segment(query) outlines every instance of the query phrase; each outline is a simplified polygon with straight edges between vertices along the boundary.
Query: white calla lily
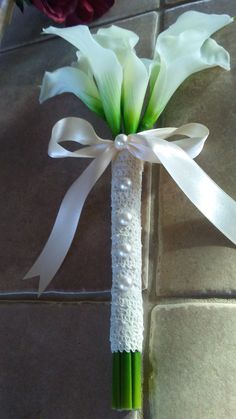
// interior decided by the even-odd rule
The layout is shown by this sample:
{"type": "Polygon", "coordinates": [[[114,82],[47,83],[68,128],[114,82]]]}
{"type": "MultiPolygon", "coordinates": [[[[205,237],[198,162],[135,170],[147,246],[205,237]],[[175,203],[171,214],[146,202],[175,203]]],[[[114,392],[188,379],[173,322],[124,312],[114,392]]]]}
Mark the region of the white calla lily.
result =
{"type": "Polygon", "coordinates": [[[122,101],[122,105],[124,128],[124,132],[128,134],[136,132],[138,128],[144,100],[149,80],[150,72],[148,68],[136,54],[134,49],[140,38],[132,31],[112,25],[110,28],[100,28],[94,38],[99,44],[106,48],[113,50],[122,66],[123,70],[122,101]]]}
{"type": "Polygon", "coordinates": [[[39,99],[41,103],[50,98],[56,95],[67,92],[75,94],[78,97],[93,111],[100,115],[100,116],[104,117],[103,108],[99,93],[94,80],[82,71],[76,68],[70,67],[64,67],[52,72],[46,72],[44,76],[41,88],[40,98],[39,99]]]}
{"type": "Polygon", "coordinates": [[[189,11],[180,16],[175,23],[159,35],[156,44],[156,57],[160,62],[160,70],[153,88],[142,123],[142,128],[148,129],[152,127],[165,107],[172,95],[183,81],[192,74],[201,70],[216,66],[220,66],[226,70],[230,69],[228,52],[213,40],[209,38],[213,33],[232,22],[234,19],[227,15],[206,14],[194,11],[189,11]]]}
{"type": "Polygon", "coordinates": [[[44,30],[44,33],[57,35],[63,38],[79,49],[88,60],[94,76],[98,88],[102,103],[105,116],[115,136],[120,132],[121,124],[121,94],[123,73],[122,68],[116,56],[113,51],[105,48],[98,44],[92,36],[87,26],[81,25],[62,29],[60,28],[50,27],[44,30]]]}

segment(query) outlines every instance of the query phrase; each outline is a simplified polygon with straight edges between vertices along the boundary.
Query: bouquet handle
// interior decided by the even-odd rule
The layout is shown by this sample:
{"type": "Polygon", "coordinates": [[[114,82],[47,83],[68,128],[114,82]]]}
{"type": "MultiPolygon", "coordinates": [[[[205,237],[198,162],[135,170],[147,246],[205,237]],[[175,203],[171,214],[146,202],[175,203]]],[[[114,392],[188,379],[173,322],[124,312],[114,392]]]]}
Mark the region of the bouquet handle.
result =
{"type": "Polygon", "coordinates": [[[111,317],[110,339],[113,356],[113,398],[112,403],[114,409],[136,409],[141,408],[141,359],[143,332],[142,277],[141,279],[142,265],[141,224],[141,201],[142,179],[143,162],[125,150],[118,154],[112,164],[112,189],[111,193],[112,209],[112,294],[111,317]]]}

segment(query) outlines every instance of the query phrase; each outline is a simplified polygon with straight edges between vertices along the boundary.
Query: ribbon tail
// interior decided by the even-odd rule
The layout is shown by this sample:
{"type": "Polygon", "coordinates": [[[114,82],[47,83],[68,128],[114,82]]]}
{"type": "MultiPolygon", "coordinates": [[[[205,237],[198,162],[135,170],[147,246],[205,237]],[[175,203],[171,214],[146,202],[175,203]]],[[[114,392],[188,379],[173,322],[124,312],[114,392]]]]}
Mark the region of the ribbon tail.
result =
{"type": "Polygon", "coordinates": [[[175,144],[163,141],[163,143],[152,148],[152,150],[156,156],[177,184],[191,201],[206,217],[209,221],[229,239],[232,243],[236,244],[236,202],[228,195],[201,169],[196,162],[189,157],[188,154],[175,144]]]}
{"type": "Polygon", "coordinates": [[[73,240],[80,217],[83,206],[88,195],[92,188],[108,166],[116,152],[116,151],[111,145],[102,153],[89,165],[78,179],[71,186],[64,197],[62,202],[54,225],[48,240],[39,257],[23,279],[27,279],[36,276],[40,276],[39,287],[39,294],[41,294],[49,284],[60,267],[63,262],[73,240]]]}

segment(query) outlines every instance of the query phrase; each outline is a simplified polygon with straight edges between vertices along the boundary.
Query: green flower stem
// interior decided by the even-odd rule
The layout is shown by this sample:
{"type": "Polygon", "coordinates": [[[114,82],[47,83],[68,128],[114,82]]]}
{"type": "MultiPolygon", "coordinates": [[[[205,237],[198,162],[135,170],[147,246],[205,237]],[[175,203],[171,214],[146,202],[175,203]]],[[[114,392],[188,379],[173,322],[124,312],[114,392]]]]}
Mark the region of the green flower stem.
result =
{"type": "Polygon", "coordinates": [[[120,356],[120,352],[116,352],[112,354],[112,408],[116,409],[120,409],[121,404],[120,401],[120,356]]]}
{"type": "Polygon", "coordinates": [[[120,391],[121,395],[121,408],[126,410],[131,410],[132,408],[132,365],[131,352],[122,352],[120,355],[120,381],[121,387],[120,391]]]}
{"type": "Polygon", "coordinates": [[[135,351],[132,355],[132,405],[133,409],[140,409],[142,405],[142,400],[141,381],[141,376],[142,358],[141,353],[137,351],[135,351]]]}
{"type": "Polygon", "coordinates": [[[155,116],[155,120],[153,119],[147,120],[149,119],[144,120],[144,119],[142,120],[139,126],[138,132],[144,131],[148,130],[153,129],[154,124],[156,123],[159,117],[159,114],[156,118],[155,116]]]}
{"type": "Polygon", "coordinates": [[[141,371],[142,357],[140,352],[127,352],[119,352],[113,353],[113,365],[112,372],[113,370],[112,389],[112,408],[119,410],[126,410],[141,409],[142,405],[141,378],[141,371]]]}

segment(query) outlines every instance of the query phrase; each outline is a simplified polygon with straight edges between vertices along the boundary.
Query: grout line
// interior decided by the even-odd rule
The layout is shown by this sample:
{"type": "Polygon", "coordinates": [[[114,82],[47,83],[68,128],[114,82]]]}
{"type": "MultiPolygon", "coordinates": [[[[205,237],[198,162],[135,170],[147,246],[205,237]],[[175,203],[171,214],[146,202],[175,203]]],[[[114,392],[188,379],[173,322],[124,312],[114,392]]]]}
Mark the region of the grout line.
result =
{"type": "MultiPolygon", "coordinates": [[[[162,300],[173,299],[173,300],[182,299],[198,300],[203,299],[203,300],[214,299],[226,299],[224,300],[232,299],[236,298],[236,291],[234,290],[226,290],[224,291],[210,291],[206,292],[202,291],[197,293],[178,293],[174,294],[158,295],[156,293],[156,303],[161,303],[162,300]]],[[[155,299],[154,302],[155,304],[155,299]]]]}
{"type": "MultiPolygon", "coordinates": [[[[37,292],[24,291],[22,292],[5,292],[0,294],[0,303],[8,301],[10,299],[16,303],[22,301],[22,297],[24,301],[33,302],[39,302],[37,303],[46,302],[80,302],[89,301],[94,302],[98,301],[111,303],[111,291],[77,292],[49,291],[45,293],[38,299],[37,292]]],[[[176,301],[181,300],[191,300],[196,302],[200,300],[208,301],[215,300],[213,301],[223,300],[227,301],[236,299],[236,292],[228,291],[224,293],[213,292],[207,294],[203,293],[197,295],[192,293],[192,294],[158,295],[156,295],[155,288],[155,278],[153,284],[149,283],[148,289],[143,289],[143,298],[147,303],[151,310],[158,305],[162,305],[166,300],[172,304],[176,304],[176,301]]]]}
{"type": "Polygon", "coordinates": [[[45,42],[52,39],[56,39],[57,37],[53,35],[45,35],[43,36],[38,38],[31,41],[23,42],[20,44],[12,46],[7,47],[0,50],[0,56],[5,54],[22,48],[29,47],[33,45],[40,44],[43,42],[45,42]]]}
{"type": "Polygon", "coordinates": [[[161,5],[161,8],[165,10],[169,10],[174,9],[181,6],[190,5],[196,3],[197,3],[202,0],[189,0],[183,1],[179,0],[172,4],[167,4],[166,5],[165,0],[161,0],[165,2],[161,5]]]}
{"type": "Polygon", "coordinates": [[[216,298],[214,301],[210,301],[210,302],[204,300],[203,302],[194,301],[188,302],[184,302],[174,303],[170,302],[170,303],[156,305],[155,308],[159,308],[164,309],[162,308],[169,310],[177,308],[197,307],[202,306],[218,308],[226,307],[236,307],[236,299],[234,303],[231,298],[229,302],[225,302],[219,301],[218,302],[216,298]]]}
{"type": "Polygon", "coordinates": [[[75,305],[90,304],[94,305],[94,304],[98,305],[101,304],[110,306],[110,301],[104,300],[93,300],[89,299],[83,300],[33,300],[23,299],[17,300],[7,299],[5,300],[0,300],[0,306],[6,304],[32,304],[36,306],[37,305],[50,305],[75,305]]]}
{"type": "Polygon", "coordinates": [[[111,297],[111,291],[86,291],[78,292],[70,291],[66,292],[62,291],[48,291],[42,294],[42,295],[39,299],[37,292],[33,291],[22,291],[18,292],[0,292],[0,302],[3,301],[3,302],[11,298],[15,302],[19,302],[22,298],[26,301],[40,302],[51,301],[76,301],[78,302],[87,300],[92,301],[110,301],[111,297]]]}

